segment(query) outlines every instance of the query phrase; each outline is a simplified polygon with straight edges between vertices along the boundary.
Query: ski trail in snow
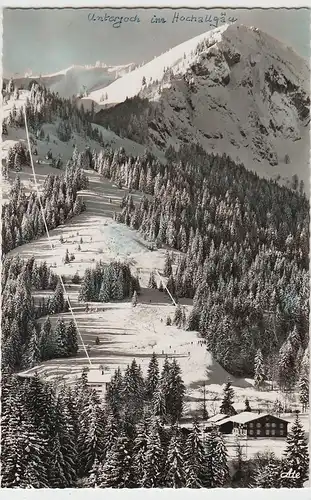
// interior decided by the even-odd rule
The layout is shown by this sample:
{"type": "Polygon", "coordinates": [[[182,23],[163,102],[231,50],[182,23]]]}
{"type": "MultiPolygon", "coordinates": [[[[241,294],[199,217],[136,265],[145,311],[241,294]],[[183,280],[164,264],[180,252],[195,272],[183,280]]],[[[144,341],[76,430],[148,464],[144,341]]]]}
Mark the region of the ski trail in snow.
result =
{"type": "MultiPolygon", "coordinates": [[[[34,165],[31,146],[30,141],[28,129],[27,116],[25,107],[22,107],[23,111],[25,123],[26,134],[31,162],[31,166],[38,199],[46,232],[48,241],[51,249],[53,253],[54,248],[49,232],[44,211],[41,200],[39,188],[37,181],[34,165]]],[[[59,277],[64,293],[67,298],[67,300],[72,317],[78,333],[80,337],[84,350],[89,363],[92,367],[92,363],[89,356],[76,320],[71,304],[68,293],[65,287],[61,274],[59,272],[59,277]]]]}

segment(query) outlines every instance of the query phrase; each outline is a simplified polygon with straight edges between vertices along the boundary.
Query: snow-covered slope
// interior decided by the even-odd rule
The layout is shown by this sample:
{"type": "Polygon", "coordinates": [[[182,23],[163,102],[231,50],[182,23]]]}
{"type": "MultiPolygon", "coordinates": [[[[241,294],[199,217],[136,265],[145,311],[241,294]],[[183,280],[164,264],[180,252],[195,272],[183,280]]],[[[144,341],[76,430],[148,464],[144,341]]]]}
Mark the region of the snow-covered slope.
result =
{"type": "Polygon", "coordinates": [[[28,74],[15,78],[14,81],[19,88],[22,84],[27,89],[31,80],[36,80],[54,92],[58,92],[61,97],[67,98],[80,93],[89,92],[98,88],[103,89],[117,78],[124,76],[128,72],[136,66],[132,63],[120,66],[109,66],[102,63],[97,63],[93,65],[84,66],[80,65],[73,65],[61,71],[55,73],[44,75],[36,75],[28,74]]]}
{"type": "MultiPolygon", "coordinates": [[[[170,144],[174,145],[186,142],[199,142],[206,150],[229,154],[243,162],[246,166],[264,174],[290,178],[295,173],[308,183],[309,139],[309,90],[310,70],[305,60],[284,44],[257,29],[235,24],[224,26],[194,38],[168,51],[147,64],[131,72],[105,88],[108,98],[103,104],[100,99],[103,90],[92,91],[87,98],[97,103],[99,112],[97,122],[105,113],[104,106],[112,106],[136,95],[149,98],[150,106],[160,111],[149,126],[150,143],[164,149],[170,144]]],[[[122,105],[118,104],[118,112],[122,114],[122,105]]]]}
{"type": "MultiPolygon", "coordinates": [[[[47,151],[51,151],[53,158],[60,158],[65,166],[72,154],[75,145],[79,151],[85,150],[87,146],[91,149],[99,152],[102,148],[100,144],[80,134],[73,132],[70,141],[64,142],[59,139],[57,132],[57,126],[59,122],[55,121],[54,123],[46,123],[41,126],[46,136],[49,135],[49,143],[45,139],[41,140],[34,136],[30,131],[30,138],[36,141],[35,149],[38,153],[34,160],[41,162],[36,166],[37,172],[42,178],[49,173],[54,172],[60,172],[50,166],[51,161],[46,159],[47,151]]],[[[134,156],[143,155],[146,147],[126,138],[122,138],[113,132],[99,125],[91,125],[100,130],[105,145],[115,150],[123,147],[126,153],[134,156]]],[[[2,161],[7,157],[9,148],[13,147],[18,142],[26,143],[26,133],[24,128],[8,127],[8,135],[2,136],[1,153],[2,161]]],[[[14,99],[13,94],[9,100],[2,107],[1,119],[7,119],[14,106],[18,110],[25,105],[27,98],[30,99],[30,91],[26,90],[20,90],[18,99],[14,99]]],[[[30,169],[23,167],[23,171],[18,173],[11,171],[10,178],[14,179],[16,175],[20,176],[22,181],[28,178],[30,169]]],[[[10,189],[10,183],[2,178],[2,197],[5,199],[10,189]]],[[[165,161],[163,153],[155,147],[150,150],[163,161],[165,161]]],[[[31,189],[27,180],[24,183],[27,189],[31,189]]]]}
{"type": "MultiPolygon", "coordinates": [[[[104,104],[114,104],[119,103],[138,94],[142,89],[142,83],[144,77],[147,84],[157,81],[161,82],[163,78],[164,70],[170,68],[173,72],[177,72],[182,69],[186,70],[188,64],[192,57],[192,55],[198,44],[208,36],[211,44],[221,40],[221,35],[227,29],[227,24],[210,32],[207,34],[205,33],[191,39],[171,49],[153,60],[129,73],[118,81],[114,82],[104,89],[108,93],[108,97],[104,104]]],[[[90,93],[87,97],[100,105],[104,103],[101,102],[102,88],[90,93]]]]}

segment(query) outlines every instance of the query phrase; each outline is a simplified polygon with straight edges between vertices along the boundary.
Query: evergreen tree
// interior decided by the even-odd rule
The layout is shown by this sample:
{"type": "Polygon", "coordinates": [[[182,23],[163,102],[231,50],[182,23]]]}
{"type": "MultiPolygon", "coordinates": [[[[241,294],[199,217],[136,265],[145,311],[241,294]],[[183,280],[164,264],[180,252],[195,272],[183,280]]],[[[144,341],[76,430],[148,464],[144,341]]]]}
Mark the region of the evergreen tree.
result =
{"type": "Polygon", "coordinates": [[[182,415],[183,409],[185,390],[185,386],[181,376],[181,371],[180,367],[174,358],[169,369],[168,375],[166,381],[163,385],[167,411],[167,414],[170,415],[172,423],[179,421],[182,415]]]}
{"type": "Polygon", "coordinates": [[[150,274],[148,285],[148,288],[153,289],[157,289],[157,286],[154,273],[153,270],[150,274]]]}
{"type": "Polygon", "coordinates": [[[248,398],[246,398],[245,401],[245,406],[244,411],[251,412],[252,410],[250,406],[248,398]]]}
{"type": "Polygon", "coordinates": [[[302,406],[302,411],[305,412],[309,405],[309,378],[306,376],[302,376],[300,380],[299,387],[299,399],[302,406]]]}
{"type": "Polygon", "coordinates": [[[122,433],[117,439],[116,442],[108,453],[103,466],[99,483],[99,487],[112,488],[128,488],[132,487],[134,481],[132,463],[131,443],[127,437],[122,433]]]}
{"type": "Polygon", "coordinates": [[[104,435],[103,416],[98,399],[97,395],[94,390],[89,396],[89,397],[80,416],[80,431],[78,439],[78,450],[80,466],[80,473],[82,476],[89,473],[96,460],[100,462],[103,459],[105,447],[104,440],[104,435]]]}
{"type": "Polygon", "coordinates": [[[133,293],[132,299],[132,303],[133,307],[136,307],[137,303],[137,294],[136,289],[133,293]]]}
{"type": "Polygon", "coordinates": [[[102,474],[102,463],[100,463],[96,458],[92,467],[89,472],[88,476],[83,480],[83,487],[86,488],[97,488],[102,474]]]}
{"type": "Polygon", "coordinates": [[[182,321],[183,317],[182,310],[180,304],[177,304],[175,311],[173,322],[176,326],[181,327],[182,325],[182,321]]]}
{"type": "MultiPolygon", "coordinates": [[[[45,448],[47,443],[39,430],[37,430],[31,422],[25,420],[15,429],[16,435],[10,439],[10,433],[2,437],[2,457],[5,461],[2,468],[2,478],[1,483],[2,487],[13,488],[44,488],[49,486],[45,461],[45,448]],[[9,449],[7,450],[8,443],[3,444],[3,441],[10,441],[9,449]]],[[[14,415],[12,415],[12,424],[14,421],[14,415]]],[[[2,431],[5,432],[5,427],[2,431]]]]}
{"type": "Polygon", "coordinates": [[[123,378],[119,367],[115,372],[111,380],[108,390],[106,394],[106,400],[113,414],[120,414],[123,404],[123,385],[124,387],[123,378]]]}
{"type": "Polygon", "coordinates": [[[143,473],[141,480],[140,486],[144,488],[157,488],[161,487],[165,485],[162,475],[162,470],[164,458],[163,449],[158,429],[155,420],[148,434],[147,443],[147,447],[145,455],[143,473]]]}
{"type": "Polygon", "coordinates": [[[52,312],[54,313],[63,312],[65,307],[65,302],[64,297],[63,288],[60,281],[58,281],[54,294],[52,302],[52,312]]]}
{"type": "Polygon", "coordinates": [[[164,266],[163,273],[165,277],[170,277],[172,274],[172,260],[170,255],[167,251],[165,257],[165,262],[164,266]]]}
{"type": "Polygon", "coordinates": [[[33,367],[40,362],[41,358],[41,354],[39,338],[36,328],[34,326],[32,333],[26,353],[26,366],[29,367],[33,367]]]}
{"type": "Polygon", "coordinates": [[[104,430],[104,458],[106,458],[112,448],[115,444],[120,433],[120,425],[118,415],[113,407],[108,413],[104,430]]]}
{"type": "Polygon", "coordinates": [[[256,354],[255,361],[255,370],[254,379],[255,387],[258,389],[262,387],[265,381],[266,377],[264,367],[263,358],[262,353],[260,349],[258,349],[256,354]]]}
{"type": "Polygon", "coordinates": [[[161,382],[159,382],[153,394],[152,403],[152,411],[154,415],[158,417],[162,420],[166,420],[167,405],[166,400],[166,396],[164,392],[163,387],[161,382]]]}
{"type": "Polygon", "coordinates": [[[75,324],[73,320],[71,320],[67,329],[67,350],[68,356],[74,356],[77,354],[78,350],[78,345],[77,330],[75,324]]]}
{"type": "Polygon", "coordinates": [[[67,357],[68,355],[68,335],[66,326],[64,320],[60,319],[58,319],[55,330],[55,337],[56,351],[57,357],[67,357]]]}
{"type": "Polygon", "coordinates": [[[59,394],[54,410],[53,427],[52,431],[50,435],[50,440],[52,444],[51,465],[49,472],[51,487],[58,488],[73,487],[77,478],[76,469],[76,456],[77,452],[74,439],[70,415],[62,394],[59,394]]]}
{"type": "Polygon", "coordinates": [[[94,283],[92,278],[91,269],[87,268],[83,279],[81,285],[79,293],[79,300],[85,302],[94,300],[95,292],[94,283]]]}
{"type": "Polygon", "coordinates": [[[270,460],[267,464],[257,468],[255,472],[254,483],[257,488],[280,488],[282,483],[281,476],[281,468],[279,464],[274,460],[270,460]]]}
{"type": "Polygon", "coordinates": [[[284,454],[284,463],[282,469],[282,476],[286,475],[282,481],[282,486],[290,488],[302,488],[304,483],[307,481],[309,473],[309,460],[308,443],[301,423],[297,412],[297,414],[292,427],[287,436],[287,445],[284,454]],[[285,475],[290,472],[292,474],[285,475]]]}
{"type": "Polygon", "coordinates": [[[133,466],[135,478],[135,487],[138,487],[141,483],[144,474],[145,456],[147,448],[149,423],[150,424],[149,420],[145,414],[141,421],[137,424],[136,429],[136,433],[134,441],[133,450],[133,466]]]}
{"type": "Polygon", "coordinates": [[[206,480],[206,463],[205,448],[200,436],[200,432],[199,427],[197,421],[194,420],[192,430],[187,438],[185,446],[185,487],[190,488],[199,488],[204,487],[206,480]]]}
{"type": "Polygon", "coordinates": [[[159,372],[159,366],[157,357],[155,353],[153,353],[149,363],[147,375],[146,386],[146,395],[149,400],[152,400],[154,394],[159,382],[160,377],[159,372]]]}
{"type": "Polygon", "coordinates": [[[209,433],[207,441],[206,452],[207,459],[206,466],[207,469],[206,474],[207,482],[206,487],[212,488],[223,487],[228,479],[227,452],[223,439],[222,435],[213,430],[213,431],[209,433]]]}
{"type": "Polygon", "coordinates": [[[65,264],[69,264],[70,262],[69,252],[67,248],[66,251],[64,261],[65,264]]]}
{"type": "Polygon", "coordinates": [[[223,393],[223,399],[220,408],[220,413],[227,414],[225,415],[231,416],[236,414],[236,412],[233,406],[234,391],[232,387],[232,383],[229,377],[228,380],[224,388],[223,393]]]}
{"type": "Polygon", "coordinates": [[[40,355],[40,360],[46,360],[50,359],[54,356],[56,349],[54,332],[52,332],[51,323],[48,316],[42,326],[39,343],[40,355]]]}
{"type": "Polygon", "coordinates": [[[143,408],[144,395],[145,391],[144,381],[141,370],[141,367],[137,365],[136,361],[134,358],[130,366],[128,366],[125,372],[122,385],[122,393],[127,412],[127,419],[136,421],[141,416],[143,408]]]}
{"type": "Polygon", "coordinates": [[[183,447],[179,429],[175,429],[174,431],[168,447],[166,466],[165,486],[169,488],[180,488],[185,487],[186,483],[184,465],[184,460],[183,447]]]}

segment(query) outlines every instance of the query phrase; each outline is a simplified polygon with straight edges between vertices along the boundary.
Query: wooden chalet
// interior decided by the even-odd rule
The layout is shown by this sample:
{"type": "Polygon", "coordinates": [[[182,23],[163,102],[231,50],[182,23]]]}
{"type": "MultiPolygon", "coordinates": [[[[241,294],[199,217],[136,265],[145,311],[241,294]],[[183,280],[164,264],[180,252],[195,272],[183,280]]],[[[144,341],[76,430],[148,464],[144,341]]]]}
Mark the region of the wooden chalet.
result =
{"type": "Polygon", "coordinates": [[[279,417],[266,413],[258,414],[251,412],[242,412],[236,415],[230,416],[214,423],[219,430],[219,431],[225,434],[243,435],[251,438],[268,437],[274,438],[275,437],[286,437],[287,435],[289,422],[279,417]]]}

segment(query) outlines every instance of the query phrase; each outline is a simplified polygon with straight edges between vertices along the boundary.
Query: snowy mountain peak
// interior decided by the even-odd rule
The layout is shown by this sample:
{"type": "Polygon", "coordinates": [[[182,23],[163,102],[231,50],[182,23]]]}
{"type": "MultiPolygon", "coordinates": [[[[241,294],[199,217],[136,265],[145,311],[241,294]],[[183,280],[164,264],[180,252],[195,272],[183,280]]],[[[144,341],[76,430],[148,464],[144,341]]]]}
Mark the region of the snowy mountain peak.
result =
{"type": "MultiPolygon", "coordinates": [[[[104,104],[115,104],[123,101],[127,98],[133,97],[139,93],[142,89],[142,83],[144,79],[147,84],[151,82],[161,82],[166,71],[170,70],[174,74],[179,72],[187,67],[193,58],[195,50],[200,42],[207,40],[210,46],[221,40],[221,34],[230,26],[227,24],[206,33],[199,35],[176,46],[144,65],[135,69],[123,77],[121,82],[114,82],[104,90],[109,95],[104,104]]],[[[103,89],[99,89],[89,94],[88,98],[99,104],[102,104],[103,89]]]]}
{"type": "MultiPolygon", "coordinates": [[[[304,60],[297,55],[294,51],[270,36],[256,28],[237,24],[226,24],[220,27],[197,36],[176,46],[144,65],[131,71],[120,80],[111,84],[105,88],[106,97],[103,102],[103,89],[99,89],[89,94],[87,98],[100,105],[116,104],[137,95],[147,86],[153,83],[160,83],[167,79],[165,77],[169,72],[170,76],[186,73],[190,66],[202,60],[202,56],[211,59],[213,55],[223,52],[228,66],[232,65],[237,57],[254,67],[270,53],[270,60],[282,60],[287,67],[287,75],[295,75],[296,83],[301,84],[308,81],[308,68],[304,60]],[[273,55],[277,47],[277,55],[273,55]],[[234,56],[233,46],[236,48],[234,56]]],[[[156,94],[148,97],[155,100],[158,96],[156,94]]],[[[229,71],[223,67],[223,71],[229,71]]]]}
{"type": "MultiPolygon", "coordinates": [[[[147,143],[164,150],[170,145],[174,146],[186,142],[199,142],[206,150],[221,154],[226,153],[259,172],[271,175],[286,177],[293,175],[291,165],[295,164],[298,171],[306,172],[305,166],[308,162],[309,152],[304,146],[308,140],[309,106],[309,78],[310,70],[305,60],[284,44],[256,28],[237,24],[229,24],[200,35],[175,47],[106,87],[104,101],[102,89],[91,93],[87,96],[98,104],[96,122],[104,126],[113,126],[116,133],[132,138],[133,123],[139,122],[141,127],[149,130],[147,143]],[[139,112],[136,100],[132,108],[126,98],[136,97],[144,99],[139,112]]],[[[146,134],[141,133],[143,142],[146,134]]],[[[137,132],[134,140],[139,140],[137,132]]]]}

